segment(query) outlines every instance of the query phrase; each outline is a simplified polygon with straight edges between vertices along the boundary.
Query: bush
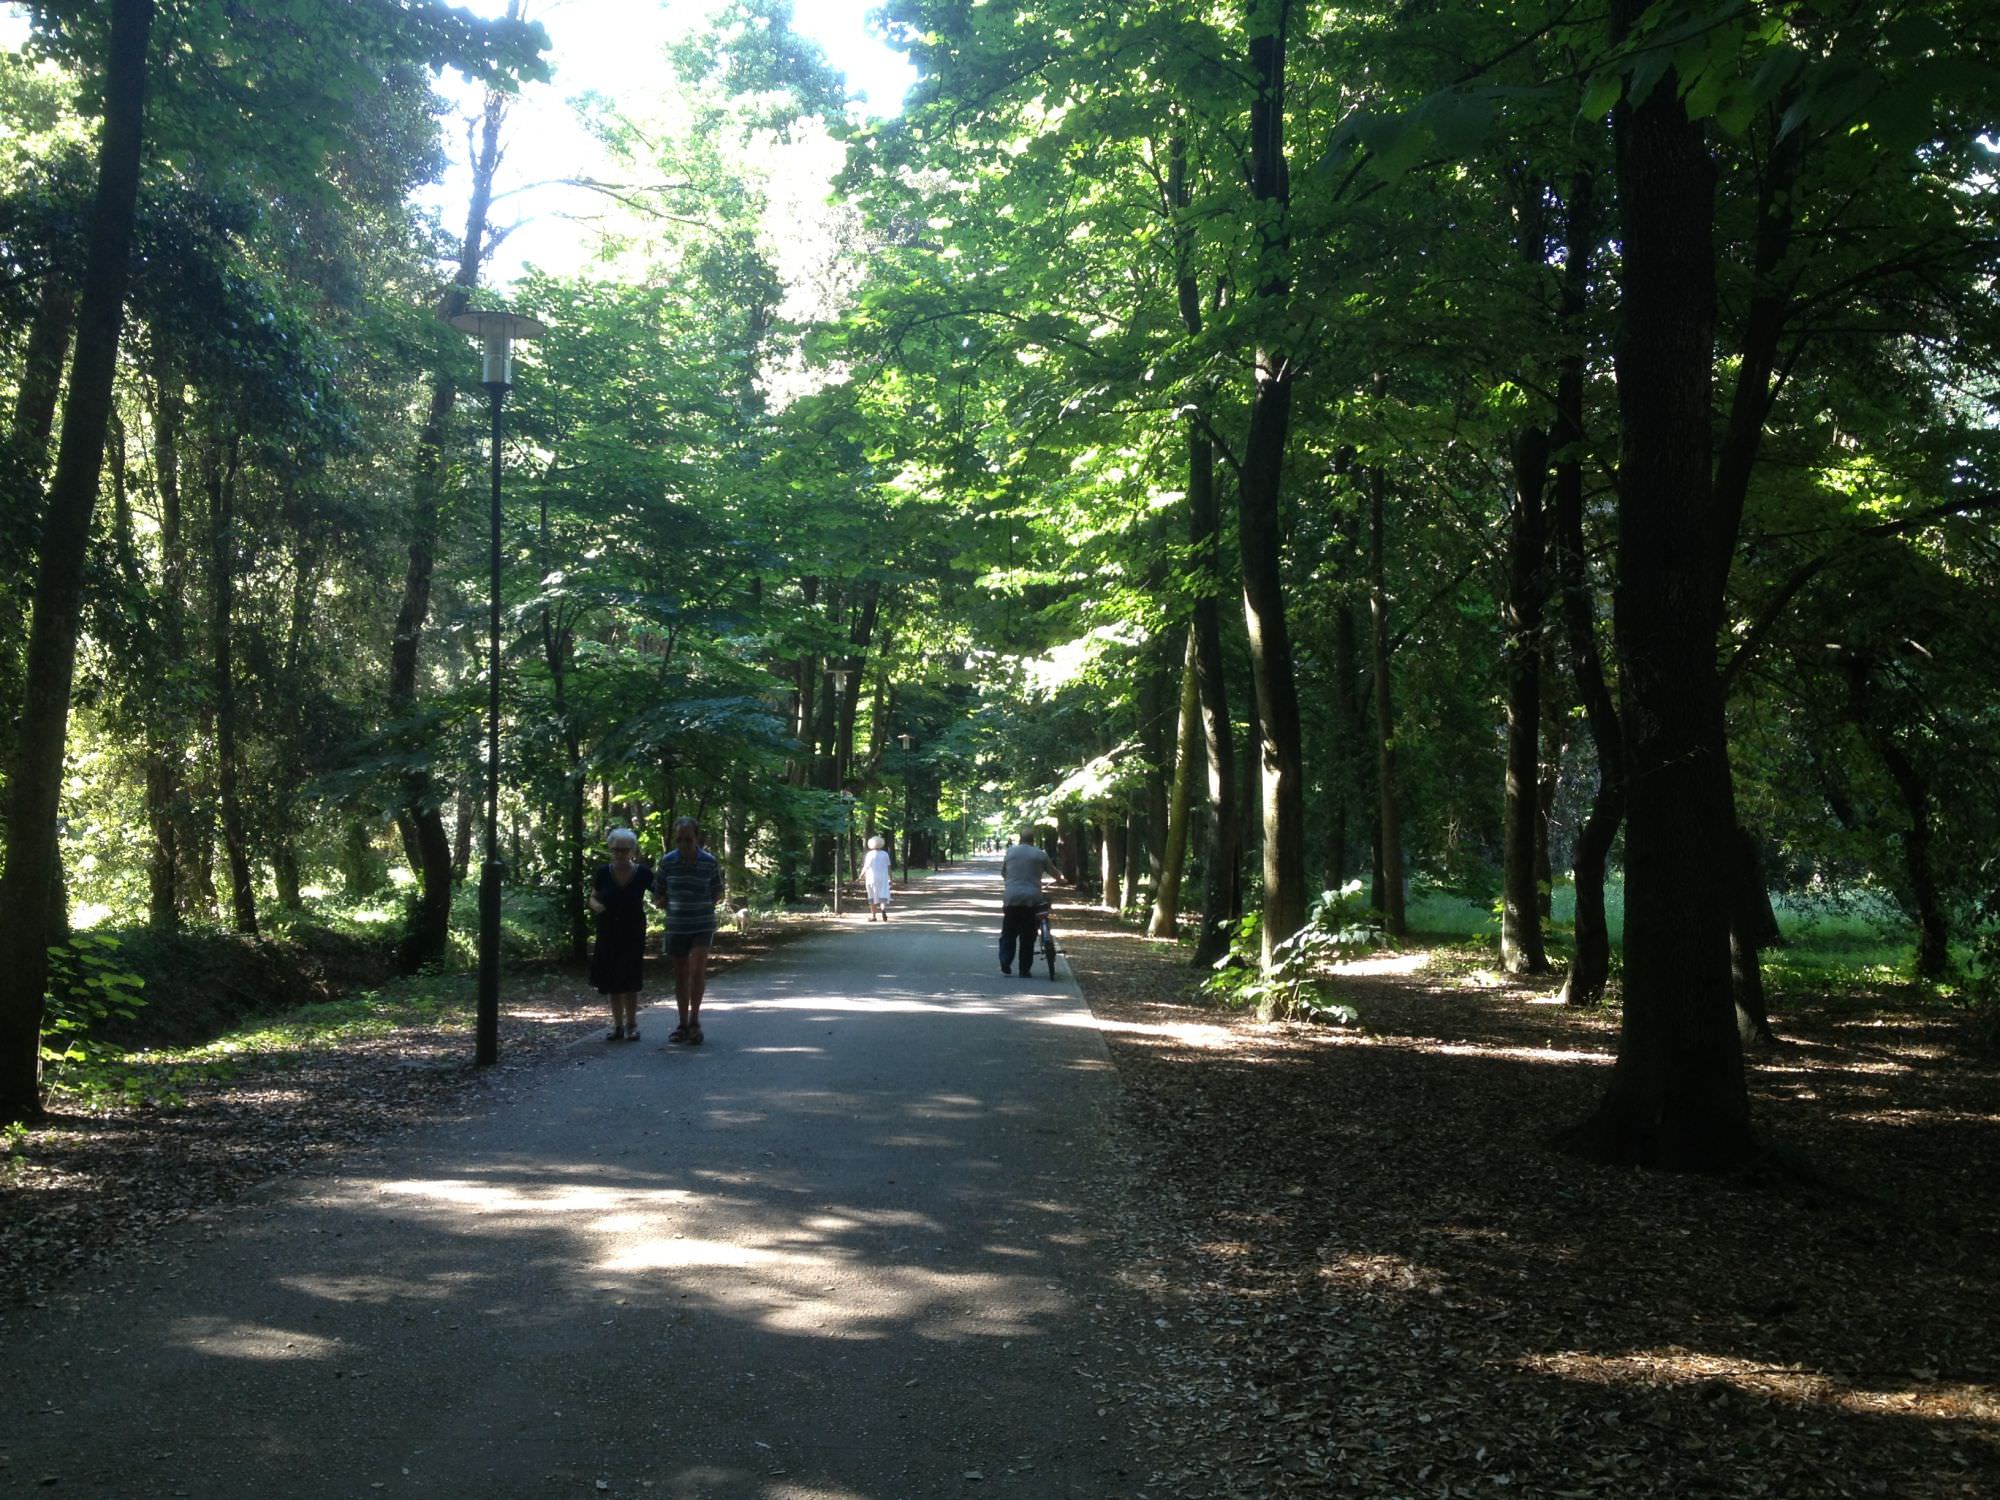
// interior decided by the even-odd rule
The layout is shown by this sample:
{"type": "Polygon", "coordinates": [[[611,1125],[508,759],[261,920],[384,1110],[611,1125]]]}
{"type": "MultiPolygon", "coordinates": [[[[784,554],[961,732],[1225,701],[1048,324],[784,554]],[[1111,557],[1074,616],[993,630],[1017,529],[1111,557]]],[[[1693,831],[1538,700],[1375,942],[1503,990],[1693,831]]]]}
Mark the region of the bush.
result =
{"type": "Polygon", "coordinates": [[[1973,963],[1963,983],[1957,990],[1957,1000],[1966,1013],[1974,1045],[1982,1052],[2000,1055],[2000,927],[1988,926],[1979,931],[1973,943],[1973,963]]]}
{"type": "Polygon", "coordinates": [[[49,950],[49,983],[44,1002],[40,1055],[48,1086],[71,1092],[125,1092],[131,1087],[130,1076],[121,1066],[124,1049],[95,1035],[108,1025],[136,1019],[145,1002],[143,978],[126,967],[118,938],[107,934],[79,932],[49,950]]]}
{"type": "Polygon", "coordinates": [[[1215,975],[1203,984],[1204,991],[1230,1004],[1255,1006],[1265,1019],[1302,1019],[1347,1026],[1358,1018],[1351,1006],[1326,1001],[1319,991],[1318,974],[1322,965],[1353,957],[1382,946],[1386,938],[1381,916],[1360,897],[1361,881],[1355,880],[1340,889],[1323,891],[1312,907],[1305,925],[1274,948],[1272,970],[1261,972],[1261,916],[1253,912],[1238,922],[1229,953],[1215,964],[1215,975]]]}

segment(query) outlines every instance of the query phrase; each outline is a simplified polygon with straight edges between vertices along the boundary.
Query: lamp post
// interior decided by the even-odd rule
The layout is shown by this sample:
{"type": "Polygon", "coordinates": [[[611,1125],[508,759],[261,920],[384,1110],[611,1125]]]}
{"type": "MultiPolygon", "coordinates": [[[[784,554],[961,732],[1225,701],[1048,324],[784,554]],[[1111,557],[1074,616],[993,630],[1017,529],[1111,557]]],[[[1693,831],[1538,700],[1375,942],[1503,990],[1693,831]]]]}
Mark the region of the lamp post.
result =
{"type": "Polygon", "coordinates": [[[498,1055],[499,959],[501,868],[498,845],[498,795],[500,762],[502,413],[505,394],[512,384],[511,342],[546,335],[546,326],[534,319],[501,311],[466,312],[450,319],[451,326],[482,341],[482,383],[489,394],[491,425],[491,494],[489,540],[489,684],[484,855],[479,894],[480,927],[476,1017],[476,1064],[483,1066],[495,1063],[498,1055]]]}
{"type": "Polygon", "coordinates": [[[903,867],[903,882],[907,888],[910,879],[909,870],[913,820],[912,809],[913,805],[912,784],[909,761],[913,737],[906,732],[896,735],[903,754],[903,767],[905,787],[905,815],[902,832],[901,847],[903,867]]]}
{"type": "MultiPolygon", "coordinates": [[[[843,914],[843,873],[844,833],[836,833],[832,875],[834,900],[834,913],[837,918],[843,914]]],[[[833,778],[835,785],[839,785],[846,779],[839,737],[841,704],[836,700],[832,716],[835,736],[833,778]]],[[[849,672],[844,668],[829,668],[827,674],[833,694],[843,696],[849,672]]],[[[851,801],[851,795],[843,789],[840,794],[844,801],[851,801]]]]}

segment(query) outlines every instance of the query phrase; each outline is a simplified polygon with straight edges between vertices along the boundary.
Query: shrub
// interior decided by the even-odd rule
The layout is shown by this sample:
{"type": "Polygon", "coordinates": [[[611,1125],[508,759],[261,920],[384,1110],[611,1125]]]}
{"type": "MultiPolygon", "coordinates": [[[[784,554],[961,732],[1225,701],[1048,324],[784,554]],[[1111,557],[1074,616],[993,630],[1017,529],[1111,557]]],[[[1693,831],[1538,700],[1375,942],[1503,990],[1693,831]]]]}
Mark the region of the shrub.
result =
{"type": "Polygon", "coordinates": [[[1261,916],[1253,912],[1238,922],[1229,953],[1216,963],[1214,976],[1203,984],[1204,991],[1230,1004],[1255,1006],[1265,1019],[1302,1019],[1347,1026],[1358,1018],[1352,1007],[1323,999],[1317,978],[1322,965],[1352,957],[1381,946],[1385,940],[1382,918],[1360,896],[1361,884],[1357,879],[1337,890],[1322,891],[1301,928],[1275,947],[1271,971],[1261,972],[1261,916]]]}

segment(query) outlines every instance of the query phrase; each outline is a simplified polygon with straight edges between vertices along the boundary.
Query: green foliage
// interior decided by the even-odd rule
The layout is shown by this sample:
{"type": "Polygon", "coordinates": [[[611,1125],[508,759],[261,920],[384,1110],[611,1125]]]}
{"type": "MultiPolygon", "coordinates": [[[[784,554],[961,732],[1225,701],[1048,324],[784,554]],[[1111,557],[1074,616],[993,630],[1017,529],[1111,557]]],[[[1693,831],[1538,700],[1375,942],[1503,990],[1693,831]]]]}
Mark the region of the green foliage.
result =
{"type": "Polygon", "coordinates": [[[131,1093],[137,1087],[131,1072],[123,1066],[124,1049],[92,1037],[92,1030],[109,1022],[133,1019],[145,1004],[144,979],[125,968],[117,939],[85,932],[50,948],[50,981],[44,1005],[40,1055],[49,1087],[75,1094],[131,1093]]]}
{"type": "Polygon", "coordinates": [[[1255,1006],[1262,1017],[1350,1025],[1359,1018],[1353,1007],[1325,999],[1320,989],[1324,967],[1379,948],[1386,941],[1380,913],[1367,906],[1358,880],[1339,889],[1323,891],[1311,907],[1306,924],[1275,948],[1271,970],[1261,972],[1261,917],[1253,912],[1236,924],[1229,953],[1215,964],[1213,976],[1203,984],[1204,991],[1228,1004],[1244,1007],[1255,1006]]]}
{"type": "Polygon", "coordinates": [[[1954,998],[1964,1012],[1974,1045],[1987,1054],[2000,1054],[2000,925],[1989,923],[1979,930],[1972,945],[1973,953],[1962,983],[1957,987],[1954,998]]]}

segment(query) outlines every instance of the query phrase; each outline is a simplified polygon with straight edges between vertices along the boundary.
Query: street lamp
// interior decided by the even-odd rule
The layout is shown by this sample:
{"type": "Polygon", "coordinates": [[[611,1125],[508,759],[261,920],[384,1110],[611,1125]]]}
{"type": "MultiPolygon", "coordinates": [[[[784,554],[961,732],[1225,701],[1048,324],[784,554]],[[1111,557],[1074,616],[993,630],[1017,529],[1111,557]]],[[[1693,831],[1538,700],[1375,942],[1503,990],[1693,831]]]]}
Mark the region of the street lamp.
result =
{"type": "Polygon", "coordinates": [[[909,868],[913,818],[912,783],[909,762],[912,740],[911,734],[904,732],[896,736],[903,754],[903,767],[905,786],[905,815],[902,832],[903,883],[907,886],[910,879],[909,868]]]}
{"type": "Polygon", "coordinates": [[[499,970],[501,874],[497,834],[500,755],[502,410],[505,394],[512,384],[511,344],[515,340],[545,336],[547,328],[536,319],[497,311],[467,312],[450,318],[451,327],[482,340],[482,382],[490,397],[491,435],[491,491],[489,553],[489,690],[487,742],[485,843],[479,897],[480,926],[476,1020],[476,1063],[481,1066],[495,1064],[498,1054],[499,970]]]}
{"type": "MultiPolygon", "coordinates": [[[[844,833],[836,833],[833,870],[834,913],[837,918],[843,914],[843,860],[845,840],[844,833]]],[[[833,719],[835,736],[833,778],[836,784],[845,780],[839,737],[841,704],[836,700],[833,711],[833,719]]],[[[849,672],[846,668],[829,668],[827,674],[833,694],[843,696],[849,672]]],[[[844,801],[851,803],[851,794],[843,789],[840,794],[844,801]]]]}

